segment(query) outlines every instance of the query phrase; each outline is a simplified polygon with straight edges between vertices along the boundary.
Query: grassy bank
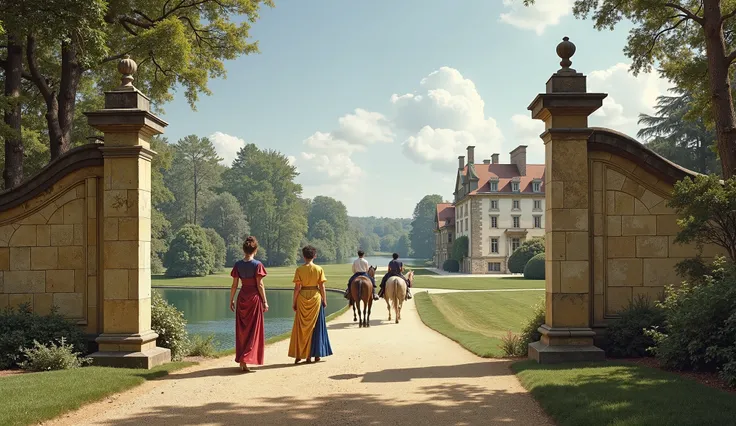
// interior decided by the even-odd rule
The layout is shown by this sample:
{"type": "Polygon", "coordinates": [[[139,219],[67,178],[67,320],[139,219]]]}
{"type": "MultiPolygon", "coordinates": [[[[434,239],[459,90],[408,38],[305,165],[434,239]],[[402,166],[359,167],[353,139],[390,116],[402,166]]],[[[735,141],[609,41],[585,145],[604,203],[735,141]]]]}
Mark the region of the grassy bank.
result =
{"type": "Polygon", "coordinates": [[[539,402],[542,407],[560,426],[572,426],[598,424],[626,426],[631,425],[720,425],[733,424],[736,416],[736,394],[714,389],[678,375],[655,369],[631,364],[609,362],[596,364],[540,365],[533,361],[523,361],[512,366],[522,384],[539,402]]]}
{"type": "Polygon", "coordinates": [[[544,280],[527,280],[522,277],[495,277],[491,276],[473,277],[449,277],[436,275],[434,276],[420,276],[415,282],[414,287],[419,288],[451,289],[460,290],[483,290],[506,289],[544,289],[545,284],[544,280]]]}
{"type": "Polygon", "coordinates": [[[107,396],[124,391],[139,385],[146,381],[164,377],[170,372],[192,365],[194,363],[171,363],[149,370],[96,367],[87,367],[69,370],[20,374],[0,378],[0,400],[3,408],[0,412],[0,425],[20,425],[35,424],[79,408],[85,404],[99,400],[107,396]]]}
{"type": "Polygon", "coordinates": [[[509,330],[515,333],[519,333],[523,325],[532,313],[532,307],[544,296],[539,292],[523,292],[475,293],[454,293],[429,295],[425,292],[417,293],[415,297],[418,312],[423,322],[429,327],[455,341],[470,351],[482,357],[494,357],[504,355],[499,348],[500,340],[509,330]]]}

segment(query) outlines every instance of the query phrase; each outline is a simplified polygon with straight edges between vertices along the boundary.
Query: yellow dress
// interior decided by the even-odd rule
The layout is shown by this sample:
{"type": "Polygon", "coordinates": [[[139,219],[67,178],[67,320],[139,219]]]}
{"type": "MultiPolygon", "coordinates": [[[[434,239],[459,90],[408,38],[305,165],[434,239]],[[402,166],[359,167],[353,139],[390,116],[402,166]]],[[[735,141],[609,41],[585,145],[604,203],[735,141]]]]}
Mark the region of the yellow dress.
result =
{"type": "Polygon", "coordinates": [[[319,316],[322,300],[321,294],[318,286],[326,281],[323,269],[319,266],[311,263],[298,267],[295,273],[293,283],[301,283],[301,289],[297,297],[295,317],[289,347],[289,357],[299,359],[306,359],[310,357],[313,333],[319,316]]]}

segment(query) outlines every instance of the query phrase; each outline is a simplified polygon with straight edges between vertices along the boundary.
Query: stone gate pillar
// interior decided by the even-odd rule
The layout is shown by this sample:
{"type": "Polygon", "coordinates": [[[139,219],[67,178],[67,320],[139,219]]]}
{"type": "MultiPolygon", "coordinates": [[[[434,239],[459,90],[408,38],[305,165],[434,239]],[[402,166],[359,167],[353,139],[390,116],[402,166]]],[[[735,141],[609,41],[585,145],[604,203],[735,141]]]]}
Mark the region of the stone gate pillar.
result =
{"type": "Polygon", "coordinates": [[[560,69],[546,82],[546,92],[537,96],[528,108],[534,118],[545,122],[545,132],[540,136],[545,144],[546,168],[545,178],[546,310],[545,324],[538,330],[542,333],[541,341],[529,344],[529,356],[541,363],[551,363],[571,361],[602,360],[605,352],[593,345],[591,297],[590,257],[591,247],[589,196],[590,181],[588,167],[587,139],[592,130],[588,128],[588,116],[599,108],[607,94],[586,92],[586,76],[571,69],[571,58],[575,52],[575,45],[565,36],[556,51],[562,59],[560,69]]]}
{"type": "Polygon", "coordinates": [[[132,85],[133,77],[138,65],[127,56],[118,63],[118,70],[123,74],[121,87],[105,93],[105,109],[86,113],[90,125],[104,133],[103,159],[104,163],[102,220],[101,265],[102,334],[96,339],[100,350],[92,355],[95,365],[142,368],[148,368],[170,361],[170,349],[156,347],[157,334],[151,330],[151,284],[150,261],[151,239],[151,159],[155,153],[150,150],[150,137],[162,133],[167,123],[150,113],[150,100],[132,85]]]}

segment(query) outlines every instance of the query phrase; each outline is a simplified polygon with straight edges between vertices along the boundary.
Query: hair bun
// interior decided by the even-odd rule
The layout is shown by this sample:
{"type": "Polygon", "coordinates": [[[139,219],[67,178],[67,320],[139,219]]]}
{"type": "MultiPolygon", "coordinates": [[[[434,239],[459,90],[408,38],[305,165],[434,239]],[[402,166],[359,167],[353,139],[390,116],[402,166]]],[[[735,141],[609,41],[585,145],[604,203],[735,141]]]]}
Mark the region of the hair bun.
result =
{"type": "Polygon", "coordinates": [[[253,236],[248,236],[243,244],[243,249],[246,254],[252,254],[258,247],[258,243],[257,239],[253,236]]]}

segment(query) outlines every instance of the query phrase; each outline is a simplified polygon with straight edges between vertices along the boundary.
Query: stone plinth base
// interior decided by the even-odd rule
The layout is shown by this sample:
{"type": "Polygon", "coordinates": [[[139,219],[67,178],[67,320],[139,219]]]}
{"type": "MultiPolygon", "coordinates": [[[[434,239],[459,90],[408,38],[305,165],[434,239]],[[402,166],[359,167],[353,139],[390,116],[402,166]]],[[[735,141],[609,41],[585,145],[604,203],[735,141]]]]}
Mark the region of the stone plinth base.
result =
{"type": "Polygon", "coordinates": [[[546,345],[540,341],[529,343],[528,350],[528,355],[530,359],[534,359],[540,364],[550,364],[574,362],[605,361],[605,352],[601,349],[592,345],[586,346],[563,345],[557,346],[546,345]]]}
{"type": "Polygon", "coordinates": [[[115,352],[111,351],[105,352],[97,352],[90,355],[93,360],[93,365],[98,366],[125,368],[129,368],[150,369],[154,367],[171,361],[171,353],[168,348],[154,347],[141,352],[115,352]]]}

